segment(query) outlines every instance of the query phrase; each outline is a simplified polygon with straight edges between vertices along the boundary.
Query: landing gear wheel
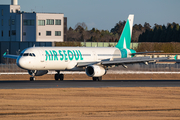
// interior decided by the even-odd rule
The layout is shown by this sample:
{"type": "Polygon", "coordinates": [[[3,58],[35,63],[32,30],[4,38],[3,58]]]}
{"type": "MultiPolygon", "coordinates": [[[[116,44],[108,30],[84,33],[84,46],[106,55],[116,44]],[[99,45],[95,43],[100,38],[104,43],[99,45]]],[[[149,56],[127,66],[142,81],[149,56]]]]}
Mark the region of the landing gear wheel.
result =
{"type": "Polygon", "coordinates": [[[59,74],[55,74],[55,80],[58,81],[59,79],[59,74]]]}
{"type": "Polygon", "coordinates": [[[101,81],[102,79],[102,77],[93,77],[93,81],[101,81]]]}
{"type": "Polygon", "coordinates": [[[59,78],[61,82],[62,81],[64,80],[64,74],[60,74],[60,71],[55,71],[58,73],[56,74],[55,74],[54,78],[56,79],[54,80],[59,80],[59,78]]]}
{"type": "Polygon", "coordinates": [[[61,82],[62,81],[64,80],[64,74],[60,74],[59,77],[61,82]]]}
{"type": "Polygon", "coordinates": [[[28,70],[28,73],[33,77],[30,77],[30,81],[35,81],[35,77],[34,77],[37,71],[35,70],[28,70]]]}
{"type": "Polygon", "coordinates": [[[93,81],[101,81],[102,80],[102,76],[100,77],[93,77],[93,81]]]}
{"type": "Polygon", "coordinates": [[[100,77],[98,77],[98,81],[102,81],[102,76],[100,77]]]}
{"type": "Polygon", "coordinates": [[[30,77],[30,81],[35,81],[35,77],[30,77]]]}
{"type": "Polygon", "coordinates": [[[93,81],[96,81],[96,77],[93,77],[93,81]]]}

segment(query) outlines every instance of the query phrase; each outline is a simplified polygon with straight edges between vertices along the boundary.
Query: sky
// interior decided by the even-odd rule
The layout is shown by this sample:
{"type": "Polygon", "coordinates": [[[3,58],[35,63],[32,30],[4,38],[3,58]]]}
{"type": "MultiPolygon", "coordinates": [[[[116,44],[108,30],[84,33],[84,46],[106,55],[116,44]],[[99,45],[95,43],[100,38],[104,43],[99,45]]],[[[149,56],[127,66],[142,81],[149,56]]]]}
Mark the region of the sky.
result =
{"type": "MultiPolygon", "coordinates": [[[[139,24],[144,25],[145,22],[148,22],[153,28],[154,24],[164,25],[162,24],[167,25],[167,23],[171,23],[174,22],[180,24],[180,0],[18,0],[18,3],[21,7],[21,11],[32,12],[30,11],[42,12],[59,13],[63,13],[65,17],[67,17],[68,23],[67,21],[68,28],[71,27],[74,29],[75,25],[79,22],[83,22],[87,25],[89,30],[93,28],[93,27],[100,30],[110,30],[120,21],[128,20],[127,19],[129,14],[134,14],[134,24],[139,24]]],[[[11,4],[11,0],[0,0],[0,4],[11,4]]]]}

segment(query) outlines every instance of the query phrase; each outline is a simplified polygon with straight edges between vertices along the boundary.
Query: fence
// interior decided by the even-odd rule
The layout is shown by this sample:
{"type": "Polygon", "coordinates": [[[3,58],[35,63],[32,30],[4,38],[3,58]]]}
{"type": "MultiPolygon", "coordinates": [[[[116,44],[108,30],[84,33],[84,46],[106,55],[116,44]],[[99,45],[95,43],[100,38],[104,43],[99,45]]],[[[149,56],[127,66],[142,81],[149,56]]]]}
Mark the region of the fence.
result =
{"type": "MultiPolygon", "coordinates": [[[[115,72],[116,71],[142,71],[157,72],[155,71],[164,72],[179,72],[180,68],[180,63],[172,64],[158,64],[152,63],[148,65],[146,65],[142,63],[138,64],[128,64],[127,67],[129,68],[125,68],[120,65],[117,67],[110,68],[108,69],[115,72]]],[[[15,64],[0,64],[0,74],[5,73],[13,73],[15,74],[21,72],[19,73],[27,72],[27,70],[24,70],[20,68],[15,64]]],[[[54,73],[52,70],[50,73],[54,73]]],[[[71,72],[72,74],[74,73],[72,72],[71,72]]]]}
{"type": "Polygon", "coordinates": [[[120,70],[127,71],[148,71],[157,72],[155,71],[160,72],[179,72],[180,68],[180,64],[179,63],[173,64],[159,64],[151,63],[147,65],[146,65],[142,63],[138,64],[130,64],[126,66],[129,68],[125,68],[121,66],[120,66],[113,68],[112,69],[112,70],[116,70],[116,71],[120,70]]]}
{"type": "Polygon", "coordinates": [[[0,73],[2,73],[7,72],[5,73],[10,72],[27,72],[27,70],[24,70],[20,68],[15,64],[0,64],[0,73]]]}
{"type": "MultiPolygon", "coordinates": [[[[82,47],[83,46],[90,47],[112,47],[116,46],[117,42],[81,42],[82,47]]],[[[131,49],[133,49],[137,48],[139,43],[131,43],[130,46],[131,49]]]]}

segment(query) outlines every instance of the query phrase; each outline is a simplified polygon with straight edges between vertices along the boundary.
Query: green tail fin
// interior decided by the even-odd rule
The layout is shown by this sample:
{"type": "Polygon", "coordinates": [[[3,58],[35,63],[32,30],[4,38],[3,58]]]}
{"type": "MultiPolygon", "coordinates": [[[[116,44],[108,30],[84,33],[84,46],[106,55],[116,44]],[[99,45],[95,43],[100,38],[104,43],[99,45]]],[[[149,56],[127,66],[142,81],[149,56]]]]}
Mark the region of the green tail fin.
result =
{"type": "Polygon", "coordinates": [[[177,55],[173,58],[176,60],[177,60],[177,55]]]}
{"type": "Polygon", "coordinates": [[[125,48],[130,49],[131,38],[132,34],[132,29],[133,25],[134,15],[129,15],[129,16],[126,23],[120,38],[116,46],[114,47],[120,48],[118,49],[125,48]]]}

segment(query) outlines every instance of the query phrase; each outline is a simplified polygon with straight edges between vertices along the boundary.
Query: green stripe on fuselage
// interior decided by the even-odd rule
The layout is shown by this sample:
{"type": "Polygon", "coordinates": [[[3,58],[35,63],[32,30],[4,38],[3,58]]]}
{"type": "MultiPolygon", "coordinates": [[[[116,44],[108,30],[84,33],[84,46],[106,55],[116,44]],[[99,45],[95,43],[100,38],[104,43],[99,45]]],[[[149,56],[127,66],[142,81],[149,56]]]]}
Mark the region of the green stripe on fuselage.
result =
{"type": "Polygon", "coordinates": [[[121,51],[121,58],[127,58],[127,51],[128,50],[124,49],[119,50],[121,51]]]}
{"type": "MultiPolygon", "coordinates": [[[[126,49],[122,48],[124,49],[120,49],[121,54],[121,58],[127,58],[129,54],[130,55],[132,53],[136,53],[136,51],[132,49],[126,49]]],[[[133,55],[129,56],[131,57],[135,56],[133,55]]]]}

